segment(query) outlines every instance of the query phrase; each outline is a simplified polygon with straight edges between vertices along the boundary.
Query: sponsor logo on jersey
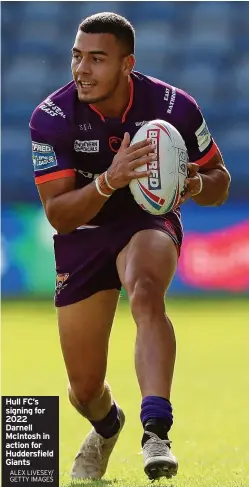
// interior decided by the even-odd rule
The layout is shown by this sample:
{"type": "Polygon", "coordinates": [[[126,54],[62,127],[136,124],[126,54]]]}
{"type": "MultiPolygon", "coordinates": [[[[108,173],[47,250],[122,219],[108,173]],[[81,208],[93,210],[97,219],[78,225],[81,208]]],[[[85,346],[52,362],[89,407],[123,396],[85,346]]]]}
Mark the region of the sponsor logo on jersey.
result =
{"type": "Polygon", "coordinates": [[[101,174],[87,172],[85,171],[79,170],[81,169],[75,169],[76,172],[89,179],[94,179],[94,180],[101,174]]]}
{"type": "Polygon", "coordinates": [[[116,153],[117,153],[121,145],[122,141],[122,139],[120,138],[115,136],[111,136],[110,138],[109,136],[109,146],[112,151],[116,153]]]}
{"type": "Polygon", "coordinates": [[[147,123],[147,121],[137,121],[139,122],[135,122],[135,126],[140,127],[141,127],[147,123]]]}
{"type": "Polygon", "coordinates": [[[51,116],[53,117],[56,116],[61,116],[62,118],[66,118],[66,116],[62,110],[61,108],[54,104],[52,100],[48,97],[39,107],[41,110],[47,113],[51,116]]]}
{"type": "Polygon", "coordinates": [[[155,147],[156,148],[155,153],[157,155],[157,159],[149,164],[147,164],[148,168],[148,170],[151,170],[151,173],[148,178],[148,186],[149,190],[157,190],[161,189],[160,167],[159,156],[159,147],[160,129],[150,129],[148,130],[147,131],[147,138],[151,139],[152,143],[155,147]]]}
{"type": "Polygon", "coordinates": [[[198,145],[200,152],[202,152],[207,148],[211,141],[211,135],[208,128],[206,123],[204,119],[203,118],[203,122],[201,125],[195,133],[197,140],[198,145]]]}
{"type": "Polygon", "coordinates": [[[166,88],[165,91],[164,97],[164,101],[168,101],[169,100],[169,96],[170,92],[169,88],[166,88]]]}
{"type": "Polygon", "coordinates": [[[53,167],[57,166],[57,161],[55,152],[52,146],[47,144],[37,142],[33,141],[32,144],[32,157],[34,169],[36,171],[40,171],[49,169],[53,167]]]}
{"type": "Polygon", "coordinates": [[[87,141],[87,140],[82,141],[78,140],[75,140],[74,145],[74,149],[76,152],[93,153],[99,152],[99,140],[91,140],[87,141]]]}
{"type": "Polygon", "coordinates": [[[79,127],[81,131],[85,131],[92,130],[92,127],[90,123],[82,123],[84,124],[79,124],[79,127]]]}
{"type": "Polygon", "coordinates": [[[176,95],[176,88],[174,87],[172,87],[172,91],[170,99],[169,104],[167,111],[168,114],[171,114],[172,111],[175,103],[176,95]]]}

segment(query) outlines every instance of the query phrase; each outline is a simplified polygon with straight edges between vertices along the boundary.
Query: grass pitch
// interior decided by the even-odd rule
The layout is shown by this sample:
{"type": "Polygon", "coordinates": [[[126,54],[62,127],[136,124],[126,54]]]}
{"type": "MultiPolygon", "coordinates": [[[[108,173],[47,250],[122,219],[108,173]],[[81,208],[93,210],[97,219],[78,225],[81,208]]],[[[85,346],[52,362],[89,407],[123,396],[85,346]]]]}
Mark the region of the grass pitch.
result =
{"type": "MultiPolygon", "coordinates": [[[[184,300],[172,299],[168,300],[168,310],[175,327],[178,346],[172,399],[174,410],[175,422],[170,436],[173,442],[173,451],[179,459],[179,475],[173,479],[155,482],[153,486],[186,487],[249,487],[249,403],[248,304],[242,300],[199,300],[191,298],[184,300]]],[[[73,458],[90,426],[72,409],[67,400],[67,380],[59,344],[55,312],[52,302],[5,302],[2,307],[2,395],[60,395],[60,487],[145,487],[151,484],[143,473],[140,443],[142,431],[139,419],[140,405],[140,395],[135,376],[133,360],[133,348],[135,337],[135,327],[125,302],[121,302],[116,318],[111,339],[108,373],[107,378],[111,385],[115,397],[126,413],[126,425],[112,456],[106,477],[101,481],[70,482],[69,473],[73,458]]]]}

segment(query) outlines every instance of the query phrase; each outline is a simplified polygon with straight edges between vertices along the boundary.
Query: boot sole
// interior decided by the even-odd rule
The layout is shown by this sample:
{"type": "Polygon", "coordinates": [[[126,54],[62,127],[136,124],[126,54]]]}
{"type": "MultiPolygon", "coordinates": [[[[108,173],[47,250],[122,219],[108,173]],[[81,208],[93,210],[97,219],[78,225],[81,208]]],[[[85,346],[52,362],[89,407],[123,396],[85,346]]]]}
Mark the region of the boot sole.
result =
{"type": "Polygon", "coordinates": [[[162,477],[166,477],[168,480],[177,474],[178,467],[177,465],[173,465],[164,461],[155,461],[146,466],[144,469],[145,474],[147,475],[150,480],[154,480],[158,479],[162,477]]]}

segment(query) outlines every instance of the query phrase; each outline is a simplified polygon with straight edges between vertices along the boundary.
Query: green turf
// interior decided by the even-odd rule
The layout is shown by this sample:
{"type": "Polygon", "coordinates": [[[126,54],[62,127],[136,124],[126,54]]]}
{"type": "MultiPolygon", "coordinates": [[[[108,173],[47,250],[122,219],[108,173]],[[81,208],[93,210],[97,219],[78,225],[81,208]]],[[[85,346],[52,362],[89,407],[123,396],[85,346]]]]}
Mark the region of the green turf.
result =
{"type": "MultiPolygon", "coordinates": [[[[171,487],[249,487],[249,387],[248,374],[249,366],[248,343],[248,306],[245,301],[202,301],[191,298],[187,301],[169,300],[168,309],[176,330],[178,346],[175,376],[172,398],[174,409],[175,423],[170,436],[173,441],[173,451],[179,459],[179,475],[173,480],[156,482],[153,486],[167,485],[171,487]]],[[[55,313],[52,303],[42,302],[24,303],[6,302],[2,308],[2,395],[60,395],[60,487],[82,486],[95,487],[141,487],[151,485],[143,473],[140,450],[141,428],[139,420],[140,396],[135,377],[133,361],[133,347],[135,335],[135,327],[125,303],[121,304],[117,314],[111,340],[108,376],[115,397],[126,412],[127,422],[110,462],[108,472],[103,481],[70,482],[69,473],[73,458],[89,426],[68,404],[66,392],[67,380],[59,345],[55,313]]]]}

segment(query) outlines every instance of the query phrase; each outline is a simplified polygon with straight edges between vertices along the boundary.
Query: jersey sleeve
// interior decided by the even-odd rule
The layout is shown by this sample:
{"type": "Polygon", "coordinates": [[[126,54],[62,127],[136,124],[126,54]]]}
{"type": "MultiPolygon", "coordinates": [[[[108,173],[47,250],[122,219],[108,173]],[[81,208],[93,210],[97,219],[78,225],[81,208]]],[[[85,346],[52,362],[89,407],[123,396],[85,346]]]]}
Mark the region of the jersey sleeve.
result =
{"type": "Polygon", "coordinates": [[[181,131],[188,151],[190,163],[191,162],[197,163],[200,167],[205,164],[214,156],[217,151],[217,147],[211,135],[201,111],[195,100],[188,96],[185,100],[185,113],[182,119],[184,123],[181,131]]]}
{"type": "Polygon", "coordinates": [[[36,185],[56,179],[73,176],[75,175],[75,173],[72,162],[72,155],[64,127],[61,127],[54,116],[48,123],[42,111],[37,108],[33,114],[30,121],[30,128],[32,143],[32,156],[35,181],[36,185]],[[66,135],[62,135],[64,131],[66,135]]]}

